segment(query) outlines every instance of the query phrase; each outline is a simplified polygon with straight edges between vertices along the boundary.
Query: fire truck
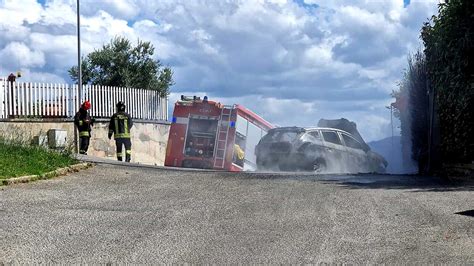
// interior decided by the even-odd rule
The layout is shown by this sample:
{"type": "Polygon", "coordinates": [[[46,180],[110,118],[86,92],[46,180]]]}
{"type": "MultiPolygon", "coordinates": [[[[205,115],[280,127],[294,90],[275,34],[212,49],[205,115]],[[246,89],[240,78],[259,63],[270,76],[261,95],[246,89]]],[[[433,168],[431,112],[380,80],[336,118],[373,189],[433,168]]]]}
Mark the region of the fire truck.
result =
{"type": "Polygon", "coordinates": [[[210,169],[234,171],[256,170],[256,162],[255,147],[268,130],[275,127],[253,112],[238,104],[230,105],[224,105],[218,102],[208,100],[207,95],[202,99],[198,97],[181,96],[180,100],[175,103],[165,158],[165,166],[210,169]]]}

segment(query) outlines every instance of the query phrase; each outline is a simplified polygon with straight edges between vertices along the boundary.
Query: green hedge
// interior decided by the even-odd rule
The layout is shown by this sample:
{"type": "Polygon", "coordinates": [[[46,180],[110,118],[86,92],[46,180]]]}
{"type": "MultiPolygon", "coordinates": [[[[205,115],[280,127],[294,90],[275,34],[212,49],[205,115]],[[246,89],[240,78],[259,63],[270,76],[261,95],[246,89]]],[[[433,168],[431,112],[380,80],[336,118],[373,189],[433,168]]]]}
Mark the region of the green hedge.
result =
{"type": "Polygon", "coordinates": [[[447,3],[439,5],[439,14],[432,17],[430,21],[425,23],[420,33],[425,47],[424,51],[429,79],[436,92],[439,117],[441,140],[440,147],[443,162],[450,163],[472,162],[474,158],[474,31],[474,0],[452,0],[447,3]]]}

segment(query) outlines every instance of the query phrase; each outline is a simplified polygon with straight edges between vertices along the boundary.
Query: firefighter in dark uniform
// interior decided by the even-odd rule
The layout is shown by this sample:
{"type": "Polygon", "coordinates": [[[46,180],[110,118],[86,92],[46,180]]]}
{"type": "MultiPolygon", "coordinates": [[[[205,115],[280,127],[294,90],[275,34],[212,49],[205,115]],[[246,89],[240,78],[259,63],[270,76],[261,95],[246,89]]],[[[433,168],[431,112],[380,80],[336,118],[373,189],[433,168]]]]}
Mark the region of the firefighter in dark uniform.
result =
{"type": "Polygon", "coordinates": [[[133,126],[133,122],[129,114],[125,112],[126,105],[121,101],[116,104],[117,112],[111,118],[109,126],[109,132],[108,137],[110,140],[113,134],[116,143],[117,159],[122,162],[122,146],[125,146],[126,162],[131,162],[131,145],[132,147],[130,136],[130,130],[133,126]]]}
{"type": "Polygon", "coordinates": [[[87,152],[89,145],[91,134],[91,127],[93,126],[94,120],[89,114],[88,110],[92,107],[89,101],[85,101],[81,106],[79,110],[75,115],[74,122],[79,132],[79,153],[82,154],[87,155],[87,152]]]}

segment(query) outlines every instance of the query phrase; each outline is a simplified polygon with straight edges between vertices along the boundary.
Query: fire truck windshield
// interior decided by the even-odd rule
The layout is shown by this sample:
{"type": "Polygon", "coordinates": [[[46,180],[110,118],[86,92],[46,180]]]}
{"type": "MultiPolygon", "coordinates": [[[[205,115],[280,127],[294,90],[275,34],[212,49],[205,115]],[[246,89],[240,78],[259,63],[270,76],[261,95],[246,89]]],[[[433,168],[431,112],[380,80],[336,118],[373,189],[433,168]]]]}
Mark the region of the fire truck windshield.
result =
{"type": "Polygon", "coordinates": [[[203,157],[208,158],[213,157],[215,140],[216,138],[217,126],[218,120],[204,119],[190,118],[189,123],[188,129],[186,137],[185,154],[186,156],[197,157],[203,157]]]}

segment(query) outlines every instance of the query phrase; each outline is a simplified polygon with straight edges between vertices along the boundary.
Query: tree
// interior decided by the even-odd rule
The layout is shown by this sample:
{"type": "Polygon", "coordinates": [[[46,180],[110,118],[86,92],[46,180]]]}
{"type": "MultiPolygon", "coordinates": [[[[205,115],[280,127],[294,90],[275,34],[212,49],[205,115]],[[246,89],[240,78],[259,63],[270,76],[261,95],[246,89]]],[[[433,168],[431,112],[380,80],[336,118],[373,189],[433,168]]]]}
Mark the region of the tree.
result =
{"type": "MultiPolygon", "coordinates": [[[[157,90],[163,96],[169,95],[169,87],[173,85],[173,73],[171,69],[167,67],[162,67],[160,61],[152,58],[154,51],[153,45],[149,42],[138,41],[136,46],[132,46],[131,42],[127,39],[122,37],[116,37],[109,43],[104,45],[100,50],[96,50],[82,59],[82,80],[83,84],[101,85],[109,86],[128,87],[157,90]]],[[[74,82],[78,83],[78,69],[76,65],[68,71],[71,78],[74,82]]]]}
{"type": "Polygon", "coordinates": [[[473,21],[474,7],[474,0],[451,0],[439,5],[439,14],[423,25],[421,36],[425,47],[424,51],[429,79],[436,93],[436,103],[439,110],[439,119],[441,138],[442,161],[449,163],[470,162],[474,161],[474,25],[473,21]]]}
{"type": "Polygon", "coordinates": [[[408,67],[405,71],[403,79],[399,84],[399,90],[392,93],[392,95],[397,101],[391,105],[395,108],[395,116],[399,118],[401,123],[401,129],[402,147],[403,151],[411,150],[411,158],[417,162],[420,174],[425,172],[428,160],[429,144],[429,99],[427,81],[426,61],[422,52],[419,51],[408,58],[408,67]]]}

